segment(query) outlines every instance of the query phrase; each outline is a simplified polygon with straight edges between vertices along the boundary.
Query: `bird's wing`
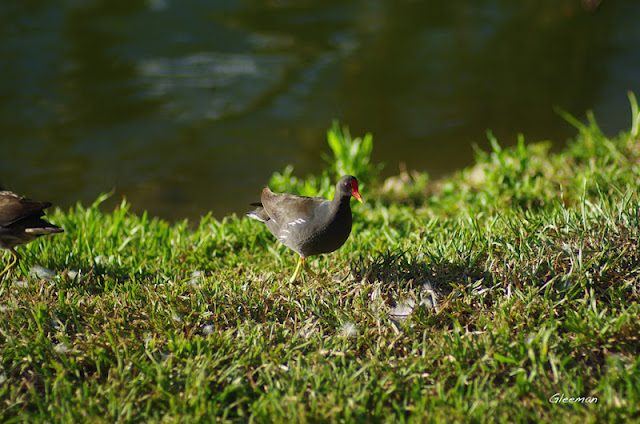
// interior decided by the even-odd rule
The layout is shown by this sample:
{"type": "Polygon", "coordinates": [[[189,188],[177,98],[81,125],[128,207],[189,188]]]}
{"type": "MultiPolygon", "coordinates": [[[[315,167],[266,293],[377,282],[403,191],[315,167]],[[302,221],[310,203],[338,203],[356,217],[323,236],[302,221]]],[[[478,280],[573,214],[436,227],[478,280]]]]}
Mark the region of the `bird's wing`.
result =
{"type": "Polygon", "coordinates": [[[272,220],[276,221],[280,226],[300,219],[305,220],[309,219],[312,215],[317,206],[325,202],[330,202],[326,199],[318,197],[311,197],[299,196],[283,193],[273,193],[270,189],[266,188],[262,191],[261,199],[264,209],[272,220]]]}
{"type": "Polygon", "coordinates": [[[39,202],[24,198],[12,192],[6,191],[2,191],[0,194],[0,226],[8,226],[26,218],[40,217],[45,214],[42,210],[52,205],[48,202],[39,202]]]}

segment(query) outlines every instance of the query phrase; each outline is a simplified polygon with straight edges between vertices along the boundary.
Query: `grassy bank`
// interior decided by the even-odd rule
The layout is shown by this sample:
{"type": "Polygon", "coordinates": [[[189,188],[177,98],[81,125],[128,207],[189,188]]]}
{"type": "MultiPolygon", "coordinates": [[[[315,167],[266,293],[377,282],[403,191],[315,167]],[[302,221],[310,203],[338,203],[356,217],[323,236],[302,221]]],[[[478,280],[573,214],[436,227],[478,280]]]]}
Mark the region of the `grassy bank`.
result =
{"type": "MultiPolygon", "coordinates": [[[[427,174],[409,173],[381,184],[364,180],[364,204],[354,204],[353,235],[338,252],[309,260],[311,267],[322,271],[325,280],[287,284],[298,259],[256,222],[237,217],[171,224],[154,218],[132,215],[126,202],[108,213],[100,212],[99,204],[50,213],[51,221],[63,227],[66,233],[20,248],[25,257],[20,270],[0,285],[0,422],[204,422],[227,421],[286,422],[363,422],[496,421],[591,422],[630,420],[640,414],[640,311],[638,292],[640,285],[640,144],[638,138],[639,113],[632,96],[632,128],[612,139],[604,136],[591,116],[586,124],[575,122],[578,133],[561,153],[549,153],[547,144],[527,144],[521,139],[514,148],[502,149],[494,139],[492,151],[478,153],[477,164],[443,180],[431,181],[427,174]],[[36,263],[59,273],[55,276],[35,276],[32,271],[36,263]]],[[[291,182],[286,173],[273,178],[291,182]]]]}

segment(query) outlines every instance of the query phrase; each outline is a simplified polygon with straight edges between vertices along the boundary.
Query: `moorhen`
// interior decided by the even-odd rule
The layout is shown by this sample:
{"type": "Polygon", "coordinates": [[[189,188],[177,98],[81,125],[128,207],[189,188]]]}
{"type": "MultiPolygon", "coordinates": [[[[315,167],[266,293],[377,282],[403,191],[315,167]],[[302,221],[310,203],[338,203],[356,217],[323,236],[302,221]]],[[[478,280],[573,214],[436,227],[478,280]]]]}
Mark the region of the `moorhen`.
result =
{"type": "Polygon", "coordinates": [[[246,213],[250,217],[264,223],[272,234],[282,243],[299,254],[300,259],[290,282],[293,283],[299,275],[302,265],[306,265],[305,258],[310,256],[333,252],[342,246],[350,235],[352,224],[352,217],[350,205],[351,195],[362,203],[362,198],[358,190],[358,183],[356,178],[348,174],[340,178],[336,185],[336,191],[332,201],[319,197],[310,197],[279,193],[273,193],[268,187],[264,188],[261,194],[261,203],[252,203],[253,206],[259,206],[263,208],[246,213]]]}
{"type": "Polygon", "coordinates": [[[44,214],[44,210],[52,205],[50,202],[41,202],[24,198],[10,191],[0,191],[0,249],[9,251],[12,257],[9,263],[0,274],[0,281],[10,270],[17,265],[21,257],[14,249],[17,246],[29,243],[40,236],[56,233],[63,232],[63,229],[48,222],[41,218],[44,214]]]}

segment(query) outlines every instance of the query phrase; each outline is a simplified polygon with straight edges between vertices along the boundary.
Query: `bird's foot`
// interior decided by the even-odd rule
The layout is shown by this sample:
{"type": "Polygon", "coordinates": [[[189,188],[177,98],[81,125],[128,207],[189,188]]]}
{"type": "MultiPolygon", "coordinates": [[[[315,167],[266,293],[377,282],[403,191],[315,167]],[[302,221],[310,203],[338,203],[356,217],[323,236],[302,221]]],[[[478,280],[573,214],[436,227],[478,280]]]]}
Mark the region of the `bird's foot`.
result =
{"type": "Polygon", "coordinates": [[[10,250],[11,259],[9,263],[0,274],[0,281],[3,281],[10,273],[13,268],[16,267],[21,257],[18,253],[13,250],[10,250]]]}

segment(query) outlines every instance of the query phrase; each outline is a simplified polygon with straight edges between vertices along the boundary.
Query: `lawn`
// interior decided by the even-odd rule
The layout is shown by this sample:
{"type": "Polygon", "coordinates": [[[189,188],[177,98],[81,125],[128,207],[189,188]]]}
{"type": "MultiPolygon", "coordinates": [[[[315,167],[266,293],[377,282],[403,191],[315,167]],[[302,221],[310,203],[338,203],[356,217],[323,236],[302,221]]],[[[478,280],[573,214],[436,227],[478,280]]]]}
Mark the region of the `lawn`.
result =
{"type": "Polygon", "coordinates": [[[172,223],[132,212],[125,199],[113,210],[103,211],[104,194],[91,205],[51,211],[47,217],[66,232],[19,248],[25,259],[18,270],[0,284],[0,422],[411,422],[630,422],[640,417],[640,187],[640,113],[631,93],[631,128],[614,137],[603,135],[591,113],[583,122],[564,114],[576,127],[576,135],[560,152],[550,152],[550,143],[526,143],[522,136],[513,147],[502,148],[489,132],[491,151],[478,151],[475,165],[442,179],[432,180],[426,173],[406,172],[383,183],[376,178],[378,166],[369,162],[372,137],[354,138],[335,125],[328,134],[335,155],[322,175],[295,179],[291,168],[274,175],[269,185],[275,190],[331,196],[331,184],[343,171],[358,175],[365,203],[352,202],[354,222],[351,238],[335,253],[309,259],[310,267],[322,273],[319,281],[306,274],[297,284],[288,284],[298,256],[278,243],[262,224],[239,216],[172,223]]]}

